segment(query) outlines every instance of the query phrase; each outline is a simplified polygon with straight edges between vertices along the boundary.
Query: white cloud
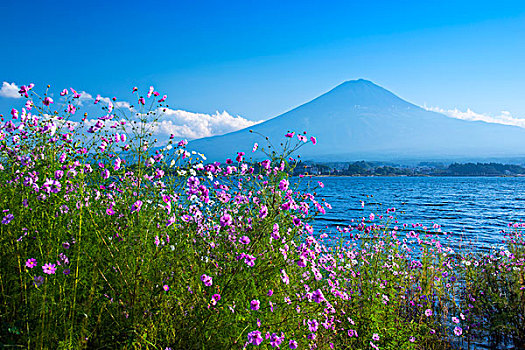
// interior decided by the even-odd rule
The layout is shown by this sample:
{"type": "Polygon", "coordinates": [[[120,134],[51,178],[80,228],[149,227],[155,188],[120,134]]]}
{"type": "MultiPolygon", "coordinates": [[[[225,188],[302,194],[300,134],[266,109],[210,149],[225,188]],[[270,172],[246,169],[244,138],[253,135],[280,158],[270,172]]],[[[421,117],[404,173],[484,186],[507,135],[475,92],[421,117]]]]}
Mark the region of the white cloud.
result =
{"type": "Polygon", "coordinates": [[[525,128],[525,118],[523,118],[512,116],[510,112],[506,111],[502,111],[499,115],[493,116],[477,113],[470,109],[465,110],[467,111],[462,111],[456,108],[447,110],[437,107],[431,107],[423,106],[426,110],[440,113],[448,116],[454,118],[471,121],[482,121],[490,123],[494,123],[508,125],[516,126],[520,127],[525,128]]]}
{"type": "Polygon", "coordinates": [[[79,99],[78,98],[79,104],[79,105],[83,106],[83,102],[85,102],[93,100],[93,99],[92,95],[86,92],[87,91],[82,91],[78,93],[82,94],[81,95],[79,99]]]}
{"type": "MultiPolygon", "coordinates": [[[[187,139],[191,140],[206,137],[220,135],[246,128],[263,121],[251,121],[239,116],[233,116],[226,112],[217,112],[213,114],[196,113],[180,110],[166,109],[166,112],[158,111],[162,116],[157,123],[150,122],[145,124],[145,130],[151,131],[160,142],[159,145],[166,144],[172,134],[178,139],[187,139]]],[[[85,124],[87,128],[94,125],[98,119],[88,119],[85,124]]],[[[114,124],[117,119],[105,122],[106,130],[110,130],[110,126],[114,124]]],[[[132,134],[128,123],[124,128],[128,134],[132,134]]],[[[119,118],[119,121],[124,120],[119,118]]]]}
{"type": "Polygon", "coordinates": [[[3,82],[1,87],[0,90],[0,95],[1,97],[12,98],[21,98],[21,95],[17,92],[19,91],[19,87],[14,83],[3,82]]]}
{"type": "Polygon", "coordinates": [[[168,137],[172,134],[179,138],[195,139],[212,136],[220,135],[246,128],[263,121],[251,121],[239,116],[233,116],[225,111],[221,113],[217,111],[216,113],[212,114],[196,113],[180,110],[167,109],[155,128],[155,133],[161,138],[168,137]]]}

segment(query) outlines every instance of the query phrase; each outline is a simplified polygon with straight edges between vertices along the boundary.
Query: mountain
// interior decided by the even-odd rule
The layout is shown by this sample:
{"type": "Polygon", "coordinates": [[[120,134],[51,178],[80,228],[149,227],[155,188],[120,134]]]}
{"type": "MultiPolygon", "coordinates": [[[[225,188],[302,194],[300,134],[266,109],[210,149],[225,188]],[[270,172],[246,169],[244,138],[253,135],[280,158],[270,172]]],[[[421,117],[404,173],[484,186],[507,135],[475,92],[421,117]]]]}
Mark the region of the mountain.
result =
{"type": "Polygon", "coordinates": [[[467,121],[452,118],[439,113],[428,111],[404,100],[385,89],[369,81],[361,79],[346,82],[311,101],[281,115],[251,127],[223,135],[194,140],[189,143],[188,148],[205,154],[209,159],[223,161],[226,157],[234,158],[238,151],[245,151],[248,156],[264,157],[259,150],[252,155],[251,151],[255,141],[262,146],[268,144],[262,135],[267,136],[275,146],[286,140],[284,136],[287,131],[303,132],[307,130],[307,136],[316,136],[318,145],[307,144],[298,151],[302,159],[354,161],[363,159],[381,161],[426,160],[453,160],[506,159],[525,156],[525,128],[475,121],[467,121]],[[249,128],[255,132],[250,134],[249,128]]]}

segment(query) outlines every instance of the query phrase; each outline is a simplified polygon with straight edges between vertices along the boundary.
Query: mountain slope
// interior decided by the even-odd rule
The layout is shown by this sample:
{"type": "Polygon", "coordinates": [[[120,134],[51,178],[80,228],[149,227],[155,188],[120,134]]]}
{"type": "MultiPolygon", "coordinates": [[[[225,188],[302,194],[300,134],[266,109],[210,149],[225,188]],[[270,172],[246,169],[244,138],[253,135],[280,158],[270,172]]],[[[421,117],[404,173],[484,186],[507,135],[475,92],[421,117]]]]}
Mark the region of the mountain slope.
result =
{"type": "Polygon", "coordinates": [[[309,102],[279,116],[250,128],[256,133],[252,133],[245,129],[223,135],[190,141],[189,148],[206,154],[210,160],[223,160],[227,157],[234,157],[237,151],[243,151],[250,155],[254,141],[264,146],[265,140],[258,133],[269,137],[273,144],[277,145],[284,140],[284,134],[288,131],[302,132],[307,130],[307,135],[317,136],[318,145],[307,145],[298,152],[303,158],[319,160],[342,160],[349,161],[362,159],[388,161],[406,159],[472,159],[525,156],[525,129],[510,126],[454,119],[438,113],[428,111],[401,99],[392,93],[367,80],[355,80],[343,83],[332,90],[309,102]]]}

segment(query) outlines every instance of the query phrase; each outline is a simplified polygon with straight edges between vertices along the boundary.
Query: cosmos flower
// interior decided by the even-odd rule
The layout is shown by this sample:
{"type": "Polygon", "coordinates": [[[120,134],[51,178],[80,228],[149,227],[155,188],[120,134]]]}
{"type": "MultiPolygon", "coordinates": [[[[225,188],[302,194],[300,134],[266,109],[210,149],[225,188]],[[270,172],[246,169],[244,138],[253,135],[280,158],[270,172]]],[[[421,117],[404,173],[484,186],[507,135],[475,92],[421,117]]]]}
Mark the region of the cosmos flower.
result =
{"type": "Polygon", "coordinates": [[[263,342],[263,338],[262,337],[261,332],[256,330],[249,333],[248,334],[248,342],[249,344],[253,344],[257,346],[261,344],[263,342]]]}
{"type": "Polygon", "coordinates": [[[47,274],[51,275],[56,273],[56,264],[48,263],[46,265],[45,263],[42,267],[44,273],[47,274]]]}
{"type": "Polygon", "coordinates": [[[49,106],[50,104],[54,103],[53,99],[49,97],[45,97],[47,98],[44,98],[43,103],[45,106],[49,106]]]}
{"type": "Polygon", "coordinates": [[[7,225],[8,224],[14,219],[14,215],[12,214],[7,214],[7,215],[3,217],[2,221],[2,225],[3,224],[7,225]]]}
{"type": "Polygon", "coordinates": [[[308,320],[307,325],[308,323],[309,331],[312,332],[316,332],[318,329],[318,325],[319,325],[317,320],[315,319],[311,320],[308,320]]]}
{"type": "Polygon", "coordinates": [[[26,267],[31,269],[37,266],[37,260],[34,258],[30,258],[26,261],[25,265],[26,267]]]}
{"type": "Polygon", "coordinates": [[[131,208],[131,212],[140,211],[141,208],[143,203],[142,202],[141,200],[137,200],[132,206],[131,208]]]}
{"type": "Polygon", "coordinates": [[[213,283],[212,277],[209,276],[205,274],[204,273],[201,277],[201,281],[203,282],[205,286],[211,286],[213,283]]]}

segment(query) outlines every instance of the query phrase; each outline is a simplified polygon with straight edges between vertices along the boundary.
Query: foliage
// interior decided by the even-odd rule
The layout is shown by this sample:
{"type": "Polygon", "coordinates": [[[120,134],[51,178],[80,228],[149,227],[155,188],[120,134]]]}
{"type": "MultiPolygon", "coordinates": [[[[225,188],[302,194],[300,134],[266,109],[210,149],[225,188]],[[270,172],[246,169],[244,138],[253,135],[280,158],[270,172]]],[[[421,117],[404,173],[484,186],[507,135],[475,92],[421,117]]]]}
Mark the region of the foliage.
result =
{"type": "Polygon", "coordinates": [[[322,182],[304,192],[299,189],[309,187],[288,177],[297,162],[288,156],[307,142],[315,144],[315,138],[289,132],[282,156],[272,151],[264,161],[247,163],[244,152],[224,163],[206,163],[206,156],[186,150],[187,141],[170,141],[157,150],[153,134],[167,100],[151,88],[145,97],[136,93],[136,107],[110,100],[104,102],[99,118],[76,120],[81,96],[74,89],[62,91],[59,103],[52,100],[48,93],[38,96],[31,85],[21,88],[28,101],[22,111],[12,110],[12,119],[2,124],[0,135],[0,207],[4,211],[0,228],[0,344],[30,348],[101,348],[212,349],[259,347],[339,349],[446,349],[490,331],[506,339],[524,339],[519,325],[523,323],[523,242],[512,236],[508,254],[483,256],[468,266],[456,251],[442,246],[444,235],[438,227],[398,225],[393,207],[383,216],[370,215],[330,236],[313,232],[312,220],[332,207],[316,197],[322,182]],[[483,317],[489,301],[491,317],[483,317]],[[513,321],[503,328],[503,320],[513,321]]]}

